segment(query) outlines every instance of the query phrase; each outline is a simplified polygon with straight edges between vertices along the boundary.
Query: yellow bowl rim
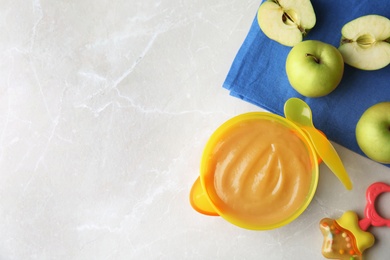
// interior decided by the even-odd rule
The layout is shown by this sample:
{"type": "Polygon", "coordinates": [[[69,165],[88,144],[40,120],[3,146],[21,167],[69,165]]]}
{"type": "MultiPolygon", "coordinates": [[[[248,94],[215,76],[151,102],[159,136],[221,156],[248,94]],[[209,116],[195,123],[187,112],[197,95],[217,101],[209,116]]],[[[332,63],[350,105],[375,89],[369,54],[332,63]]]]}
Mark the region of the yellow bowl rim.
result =
{"type": "Polygon", "coordinates": [[[305,133],[295,124],[291,121],[281,116],[268,112],[250,112],[238,115],[228,120],[216,129],[207,142],[201,158],[200,175],[200,181],[203,189],[210,203],[219,216],[220,216],[229,222],[235,225],[246,229],[255,230],[268,230],[278,228],[288,224],[300,216],[311,202],[315,194],[317,188],[319,177],[319,167],[317,163],[317,155],[313,145],[305,133]],[[214,205],[207,192],[208,190],[205,184],[205,170],[207,166],[209,155],[222,134],[232,126],[240,122],[255,119],[267,119],[282,123],[288,127],[298,132],[300,138],[304,139],[304,144],[308,146],[308,151],[313,161],[313,176],[311,186],[306,200],[291,216],[280,222],[269,225],[255,225],[238,220],[235,218],[226,214],[214,205]]]}

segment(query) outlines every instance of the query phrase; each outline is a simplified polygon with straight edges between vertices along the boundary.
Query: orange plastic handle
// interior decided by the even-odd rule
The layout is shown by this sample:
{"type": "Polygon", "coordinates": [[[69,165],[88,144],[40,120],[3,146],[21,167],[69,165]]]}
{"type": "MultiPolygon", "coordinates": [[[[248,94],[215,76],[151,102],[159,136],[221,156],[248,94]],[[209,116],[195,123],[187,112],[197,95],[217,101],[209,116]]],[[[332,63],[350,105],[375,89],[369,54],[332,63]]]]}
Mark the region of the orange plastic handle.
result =
{"type": "Polygon", "coordinates": [[[212,216],[219,216],[219,214],[215,211],[208,198],[202,186],[200,181],[200,177],[198,177],[194,183],[190,192],[190,202],[192,207],[197,211],[202,214],[212,216]]]}

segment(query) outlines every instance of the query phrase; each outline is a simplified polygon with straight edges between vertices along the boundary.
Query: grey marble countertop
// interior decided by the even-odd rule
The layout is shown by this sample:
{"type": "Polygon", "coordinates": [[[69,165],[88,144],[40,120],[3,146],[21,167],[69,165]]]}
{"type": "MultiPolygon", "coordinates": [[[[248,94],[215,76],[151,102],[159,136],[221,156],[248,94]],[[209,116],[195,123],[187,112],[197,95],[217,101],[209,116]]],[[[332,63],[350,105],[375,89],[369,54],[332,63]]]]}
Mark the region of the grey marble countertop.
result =
{"type": "MultiPolygon", "coordinates": [[[[268,259],[321,259],[322,238],[318,223],[323,217],[339,218],[345,210],[354,210],[362,217],[365,205],[365,190],[372,183],[378,181],[390,182],[390,169],[334,144],[354,184],[353,191],[347,191],[325,165],[320,165],[320,180],[316,195],[306,211],[291,224],[271,231],[250,231],[235,226],[218,217],[204,216],[192,209],[189,202],[189,191],[199,172],[200,159],[204,145],[214,130],[226,120],[240,113],[263,110],[231,96],[222,85],[231,64],[250,27],[260,1],[251,0],[231,1],[132,0],[105,1],[42,1],[0,0],[0,234],[0,259],[268,259]]],[[[388,259],[390,228],[370,228],[377,239],[376,244],[365,252],[367,259],[388,259]]],[[[390,196],[381,197],[382,213],[389,216],[390,196]]]]}

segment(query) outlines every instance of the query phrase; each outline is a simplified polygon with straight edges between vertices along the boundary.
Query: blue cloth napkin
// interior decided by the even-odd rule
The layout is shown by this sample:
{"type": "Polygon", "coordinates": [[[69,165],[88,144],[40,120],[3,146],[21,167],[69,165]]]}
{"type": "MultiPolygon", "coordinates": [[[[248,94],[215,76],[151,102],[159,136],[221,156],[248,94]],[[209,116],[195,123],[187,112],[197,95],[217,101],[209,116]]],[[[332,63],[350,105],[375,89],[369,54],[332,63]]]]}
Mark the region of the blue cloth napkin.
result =
{"type": "MultiPolygon", "coordinates": [[[[299,97],[309,104],[313,112],[313,121],[315,126],[326,134],[329,139],[364,156],[357,144],[355,136],[355,127],[362,113],[369,107],[379,102],[390,101],[390,65],[382,69],[374,71],[363,71],[346,65],[342,81],[332,93],[324,97],[316,98],[307,98],[302,96],[290,86],[285,70],[285,61],[291,47],[284,46],[266,37],[260,29],[257,22],[257,17],[255,17],[249,32],[235,58],[224,83],[223,87],[229,90],[231,95],[259,106],[269,111],[284,116],[283,109],[285,101],[292,97],[299,97]]],[[[311,0],[317,19],[316,24],[305,39],[319,40],[338,47],[341,37],[341,30],[344,24],[363,15],[374,14],[390,17],[390,1],[376,0],[311,0]]]]}

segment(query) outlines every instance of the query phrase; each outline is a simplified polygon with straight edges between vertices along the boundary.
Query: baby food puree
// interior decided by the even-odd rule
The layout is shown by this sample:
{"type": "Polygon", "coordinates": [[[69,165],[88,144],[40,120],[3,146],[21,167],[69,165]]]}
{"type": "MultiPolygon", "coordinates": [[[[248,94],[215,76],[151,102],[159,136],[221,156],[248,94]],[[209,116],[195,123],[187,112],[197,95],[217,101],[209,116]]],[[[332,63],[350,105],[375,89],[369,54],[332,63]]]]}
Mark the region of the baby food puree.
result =
{"type": "Polygon", "coordinates": [[[236,225],[251,229],[270,229],[286,224],[296,218],[306,208],[314,194],[318,179],[318,168],[314,151],[306,137],[301,130],[287,120],[274,114],[257,112],[245,114],[230,120],[220,127],[211,138],[206,146],[202,160],[201,173],[201,182],[210,202],[219,215],[236,225]]]}

